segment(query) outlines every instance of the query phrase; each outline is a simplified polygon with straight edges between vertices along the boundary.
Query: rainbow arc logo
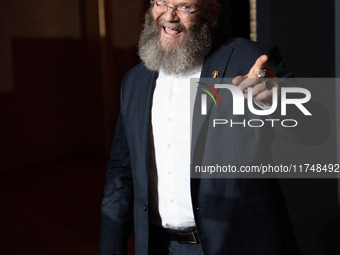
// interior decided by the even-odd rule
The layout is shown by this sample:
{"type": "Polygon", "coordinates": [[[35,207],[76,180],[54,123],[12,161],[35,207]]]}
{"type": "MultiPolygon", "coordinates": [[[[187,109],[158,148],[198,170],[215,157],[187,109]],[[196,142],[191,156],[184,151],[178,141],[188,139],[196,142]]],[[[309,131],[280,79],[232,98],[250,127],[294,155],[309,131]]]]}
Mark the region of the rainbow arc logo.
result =
{"type": "Polygon", "coordinates": [[[197,82],[198,84],[206,87],[205,88],[199,87],[198,88],[203,91],[207,93],[212,99],[214,102],[215,106],[217,106],[217,102],[215,97],[212,95],[215,94],[220,103],[221,107],[222,106],[222,102],[220,97],[216,90],[211,86],[205,83],[199,82],[197,82]],[[209,89],[210,89],[213,93],[213,94],[208,90],[209,89]],[[207,87],[208,88],[208,89],[206,89],[207,87]]]}

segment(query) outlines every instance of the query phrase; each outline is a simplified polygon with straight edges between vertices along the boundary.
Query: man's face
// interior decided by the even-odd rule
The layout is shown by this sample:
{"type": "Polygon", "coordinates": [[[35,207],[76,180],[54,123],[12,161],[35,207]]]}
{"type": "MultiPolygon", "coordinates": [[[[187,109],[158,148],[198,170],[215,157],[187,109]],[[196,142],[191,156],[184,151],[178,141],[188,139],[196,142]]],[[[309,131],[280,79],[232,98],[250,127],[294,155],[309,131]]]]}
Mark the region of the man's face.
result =
{"type": "MultiPolygon", "coordinates": [[[[172,8],[168,8],[168,11],[164,13],[160,13],[156,3],[152,10],[152,15],[155,22],[159,30],[160,43],[163,49],[168,50],[172,49],[181,43],[183,39],[190,31],[190,27],[201,19],[203,14],[203,11],[188,15],[182,15],[178,12],[174,11],[172,8]]],[[[207,0],[170,0],[166,1],[166,5],[171,7],[178,6],[184,6],[189,9],[187,10],[194,11],[208,5],[207,0]]]]}
{"type": "Polygon", "coordinates": [[[161,6],[163,13],[158,7],[156,3],[146,12],[144,25],[138,45],[138,53],[145,66],[150,70],[155,71],[162,70],[169,74],[178,74],[189,70],[199,64],[210,51],[212,44],[214,34],[213,23],[219,12],[220,5],[217,4],[211,5],[207,9],[208,4],[214,3],[214,0],[170,0],[165,3],[171,7],[175,6],[179,8],[185,6],[193,11],[203,8],[202,10],[189,15],[185,10],[175,12],[169,7],[167,13],[165,5],[161,6]]]}

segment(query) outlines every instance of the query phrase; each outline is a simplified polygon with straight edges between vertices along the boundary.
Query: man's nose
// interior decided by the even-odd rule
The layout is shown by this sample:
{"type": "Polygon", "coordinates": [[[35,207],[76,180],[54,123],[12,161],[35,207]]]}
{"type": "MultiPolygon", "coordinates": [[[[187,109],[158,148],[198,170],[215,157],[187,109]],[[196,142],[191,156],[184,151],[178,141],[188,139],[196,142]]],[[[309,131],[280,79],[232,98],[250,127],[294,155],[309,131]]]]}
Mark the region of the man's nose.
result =
{"type": "Polygon", "coordinates": [[[169,22],[174,21],[178,21],[179,19],[177,15],[175,10],[172,8],[168,7],[168,8],[167,12],[163,14],[164,21],[165,20],[169,22]]]}

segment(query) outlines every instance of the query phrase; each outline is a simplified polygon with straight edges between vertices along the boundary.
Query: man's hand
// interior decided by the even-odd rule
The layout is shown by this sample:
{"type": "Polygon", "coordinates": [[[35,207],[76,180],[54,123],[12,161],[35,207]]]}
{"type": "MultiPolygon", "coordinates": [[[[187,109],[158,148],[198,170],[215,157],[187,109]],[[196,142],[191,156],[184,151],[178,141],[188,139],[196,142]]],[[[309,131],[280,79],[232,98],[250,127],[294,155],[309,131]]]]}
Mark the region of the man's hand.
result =
{"type": "Polygon", "coordinates": [[[279,89],[279,85],[276,81],[274,71],[267,65],[268,57],[267,55],[263,55],[258,58],[253,66],[248,73],[244,76],[238,76],[233,79],[232,83],[240,88],[243,92],[246,99],[247,97],[248,88],[251,87],[253,88],[253,100],[258,104],[262,106],[267,106],[271,105],[272,99],[272,88],[275,87],[279,89]],[[259,77],[258,70],[265,70],[265,77],[259,77]]]}

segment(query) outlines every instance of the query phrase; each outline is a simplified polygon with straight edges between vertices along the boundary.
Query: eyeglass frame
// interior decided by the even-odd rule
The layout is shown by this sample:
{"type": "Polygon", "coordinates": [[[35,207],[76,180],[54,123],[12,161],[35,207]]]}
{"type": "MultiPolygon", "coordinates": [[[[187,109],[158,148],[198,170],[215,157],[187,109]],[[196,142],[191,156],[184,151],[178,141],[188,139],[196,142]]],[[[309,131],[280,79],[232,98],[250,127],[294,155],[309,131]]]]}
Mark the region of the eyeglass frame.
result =
{"type": "MultiPolygon", "coordinates": [[[[179,6],[173,6],[175,7],[169,6],[163,1],[160,1],[150,0],[150,4],[154,6],[154,4],[158,2],[162,2],[164,3],[163,5],[167,8],[165,12],[161,15],[167,14],[165,13],[168,13],[170,7],[172,9],[172,13],[175,12],[177,16],[176,10],[177,10],[179,6]]],[[[207,5],[194,11],[190,11],[185,9],[182,10],[184,10],[188,13],[188,17],[190,17],[190,15],[206,9],[215,4],[211,3],[207,5]]]]}

